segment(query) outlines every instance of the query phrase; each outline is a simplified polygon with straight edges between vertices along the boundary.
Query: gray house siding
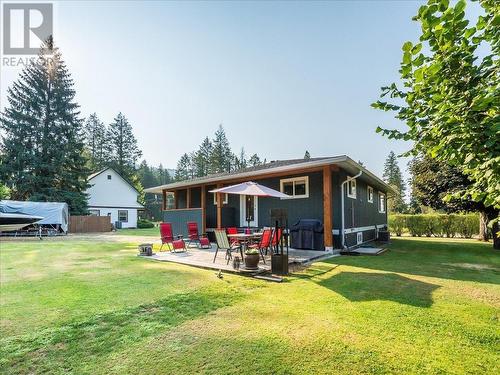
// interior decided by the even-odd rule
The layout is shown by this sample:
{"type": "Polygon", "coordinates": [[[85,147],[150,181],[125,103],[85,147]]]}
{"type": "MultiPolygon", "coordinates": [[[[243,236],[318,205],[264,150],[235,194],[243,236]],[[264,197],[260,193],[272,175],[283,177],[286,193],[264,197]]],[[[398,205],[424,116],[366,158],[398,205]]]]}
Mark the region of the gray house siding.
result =
{"type": "MultiPolygon", "coordinates": [[[[357,245],[357,232],[362,232],[362,243],[376,239],[376,226],[387,224],[387,213],[379,213],[379,194],[380,190],[373,188],[373,203],[368,201],[368,190],[369,182],[362,176],[357,179],[356,188],[356,198],[350,198],[347,194],[347,185],[344,189],[344,227],[349,232],[349,229],[354,230],[353,233],[346,233],[345,240],[345,245],[349,247],[357,245]]],[[[338,204],[339,209],[334,214],[334,229],[337,229],[339,234],[334,236],[335,244],[336,247],[341,247],[341,240],[340,231],[341,225],[340,218],[341,220],[340,204],[338,204]]],[[[349,174],[342,170],[335,176],[340,179],[333,184],[338,186],[338,198],[342,195],[340,185],[342,181],[345,181],[349,174]]],[[[381,193],[386,195],[385,191],[381,193]]]]}
{"type": "Polygon", "coordinates": [[[182,235],[186,238],[188,235],[186,222],[193,221],[197,222],[199,230],[201,233],[202,223],[202,210],[198,208],[194,209],[188,209],[176,211],[177,210],[167,210],[163,212],[163,221],[172,223],[172,230],[174,235],[182,235]]]}
{"type": "Polygon", "coordinates": [[[288,220],[290,227],[300,219],[316,219],[323,222],[323,178],[319,171],[314,173],[305,173],[267,179],[258,181],[262,184],[279,191],[280,189],[280,180],[289,178],[307,176],[309,177],[309,198],[288,199],[268,198],[259,198],[258,207],[258,222],[259,226],[272,226],[270,215],[270,210],[275,208],[286,209],[288,214],[288,220]]]}

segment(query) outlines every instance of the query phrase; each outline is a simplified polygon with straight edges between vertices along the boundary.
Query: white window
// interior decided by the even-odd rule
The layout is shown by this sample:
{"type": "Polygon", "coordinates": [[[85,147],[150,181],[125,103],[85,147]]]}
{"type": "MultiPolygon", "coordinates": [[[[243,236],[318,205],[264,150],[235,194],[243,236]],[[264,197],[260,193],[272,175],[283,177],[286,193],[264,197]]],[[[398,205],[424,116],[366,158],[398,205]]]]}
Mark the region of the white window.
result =
{"type": "Polygon", "coordinates": [[[118,210],[118,220],[121,222],[128,222],[128,210],[118,210]]]}
{"type": "MultiPolygon", "coordinates": [[[[228,194],[226,193],[227,194],[223,194],[222,201],[223,199],[223,205],[226,204],[228,204],[228,194]]],[[[217,193],[213,193],[213,204],[216,205],[217,205],[217,193]]]]}
{"type": "Polygon", "coordinates": [[[367,199],[369,203],[373,203],[373,198],[374,192],[372,187],[368,186],[367,189],[367,199]]]}
{"type": "Polygon", "coordinates": [[[280,191],[285,194],[289,195],[292,198],[309,198],[309,180],[307,175],[302,177],[298,177],[280,180],[280,191]]]}
{"type": "Polygon", "coordinates": [[[356,179],[351,179],[347,184],[347,196],[350,198],[356,199],[356,179]]]}
{"type": "Polygon", "coordinates": [[[90,216],[100,216],[100,210],[96,209],[89,209],[89,212],[90,216]]]}
{"type": "Polygon", "coordinates": [[[386,197],[383,193],[379,193],[379,212],[381,213],[385,213],[386,211],[386,197]]]}

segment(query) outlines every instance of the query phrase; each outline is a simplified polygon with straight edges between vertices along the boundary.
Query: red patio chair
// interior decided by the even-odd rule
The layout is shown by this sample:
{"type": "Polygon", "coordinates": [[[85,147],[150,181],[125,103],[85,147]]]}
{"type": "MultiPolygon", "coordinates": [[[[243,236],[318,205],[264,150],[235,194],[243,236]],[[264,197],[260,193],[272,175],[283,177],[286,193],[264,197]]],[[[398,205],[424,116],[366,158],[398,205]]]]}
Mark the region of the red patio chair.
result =
{"type": "Polygon", "coordinates": [[[174,237],[171,223],[167,222],[163,222],[161,223],[160,224],[160,232],[162,244],[160,250],[161,251],[164,244],[167,244],[168,249],[172,251],[172,246],[174,239],[174,237]]]}
{"type": "Polygon", "coordinates": [[[257,244],[249,245],[249,249],[250,248],[258,249],[264,263],[265,265],[264,251],[265,251],[267,255],[267,249],[268,249],[271,243],[272,234],[272,230],[270,229],[265,229],[260,239],[260,240],[257,244]]]}
{"type": "Polygon", "coordinates": [[[181,250],[185,252],[187,251],[186,245],[183,239],[181,237],[180,239],[174,240],[172,243],[173,248],[172,250],[174,253],[178,251],[175,250],[181,250]]]}
{"type": "MultiPolygon", "coordinates": [[[[228,227],[226,230],[226,232],[228,235],[233,234],[238,234],[238,229],[235,227],[228,227]]],[[[239,245],[239,243],[238,239],[234,238],[231,238],[230,241],[231,245],[239,245]]]]}
{"type": "Polygon", "coordinates": [[[199,248],[211,248],[211,245],[209,240],[205,234],[200,235],[198,229],[198,227],[197,222],[187,222],[188,236],[188,240],[187,244],[188,246],[192,244],[193,243],[197,244],[198,249],[199,248]]]}
{"type": "MultiPolygon", "coordinates": [[[[280,228],[279,227],[277,232],[274,228],[273,233],[272,240],[270,245],[271,249],[271,253],[281,238],[282,234],[282,229],[280,228]]],[[[266,256],[267,254],[268,248],[267,250],[266,248],[266,256]]]]}

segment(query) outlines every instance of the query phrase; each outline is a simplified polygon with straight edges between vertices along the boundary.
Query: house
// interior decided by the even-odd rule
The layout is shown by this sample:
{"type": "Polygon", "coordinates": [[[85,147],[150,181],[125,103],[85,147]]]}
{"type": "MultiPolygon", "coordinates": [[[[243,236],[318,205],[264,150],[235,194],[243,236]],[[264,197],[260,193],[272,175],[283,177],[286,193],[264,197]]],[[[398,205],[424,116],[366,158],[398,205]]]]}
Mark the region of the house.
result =
{"type": "Polygon", "coordinates": [[[174,207],[163,206],[164,221],[172,222],[174,230],[183,234],[186,221],[197,221],[203,230],[208,232],[213,229],[233,226],[246,227],[250,217],[250,226],[258,227],[271,226],[270,210],[277,208],[286,209],[290,225],[301,219],[317,219],[323,223],[325,250],[339,249],[355,246],[376,239],[379,230],[387,225],[387,194],[392,190],[386,183],[358,163],[344,155],[342,156],[274,161],[259,166],[242,169],[227,173],[206,176],[146,189],[146,192],[163,194],[163,202],[167,201],[167,194],[174,194],[174,207]],[[245,181],[254,181],[287,194],[292,198],[282,199],[219,194],[220,198],[208,191],[217,188],[245,181]]]}
{"type": "Polygon", "coordinates": [[[87,190],[88,198],[88,205],[90,214],[98,216],[109,216],[112,223],[123,228],[133,228],[137,227],[137,212],[145,207],[137,202],[139,193],[134,187],[112,168],[107,168],[89,176],[88,183],[92,186],[87,190]]]}

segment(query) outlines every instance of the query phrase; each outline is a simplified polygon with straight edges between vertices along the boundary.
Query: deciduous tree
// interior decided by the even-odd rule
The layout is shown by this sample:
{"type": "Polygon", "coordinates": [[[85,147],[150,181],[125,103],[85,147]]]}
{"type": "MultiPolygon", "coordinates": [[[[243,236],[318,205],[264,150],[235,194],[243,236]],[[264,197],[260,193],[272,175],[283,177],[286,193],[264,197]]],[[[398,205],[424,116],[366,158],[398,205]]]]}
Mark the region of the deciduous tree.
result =
{"type": "Polygon", "coordinates": [[[422,153],[460,169],[470,179],[470,184],[456,195],[474,200],[494,209],[489,219],[493,222],[494,248],[500,248],[500,239],[498,235],[498,215],[500,208],[500,121],[500,81],[499,76],[500,30],[500,2],[493,0],[483,0],[479,2],[483,12],[471,25],[465,14],[466,1],[462,0],[452,5],[446,0],[429,0],[426,5],[421,6],[414,19],[420,23],[422,31],[420,38],[416,43],[404,42],[400,73],[402,82],[402,89],[394,83],[382,89],[382,97],[390,97],[388,101],[378,101],[372,105],[385,111],[395,111],[396,117],[407,124],[406,130],[383,129],[379,127],[377,131],[390,138],[411,141],[413,146],[410,152],[415,155],[422,153]]]}

